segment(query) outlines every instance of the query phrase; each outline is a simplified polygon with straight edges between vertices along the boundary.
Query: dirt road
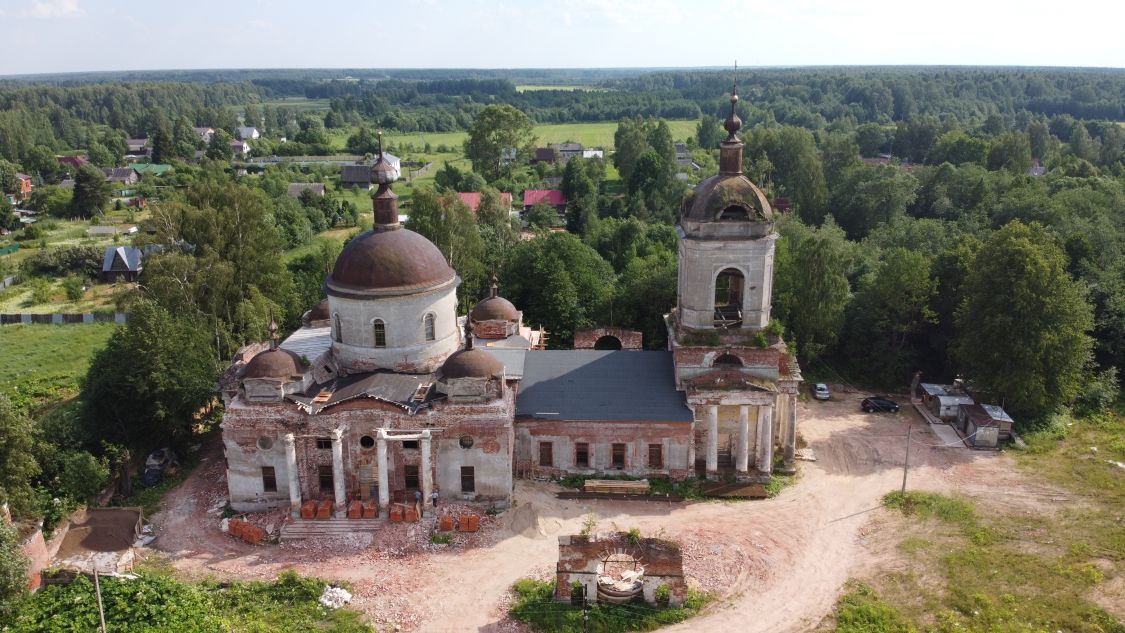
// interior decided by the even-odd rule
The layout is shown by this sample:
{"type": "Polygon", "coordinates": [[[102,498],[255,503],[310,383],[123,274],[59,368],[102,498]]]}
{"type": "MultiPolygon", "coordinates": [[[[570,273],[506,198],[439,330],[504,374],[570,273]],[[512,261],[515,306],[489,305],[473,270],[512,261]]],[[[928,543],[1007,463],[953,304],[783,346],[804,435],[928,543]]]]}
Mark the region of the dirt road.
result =
{"type": "Polygon", "coordinates": [[[909,487],[916,489],[947,490],[981,474],[980,470],[1010,471],[1001,456],[958,448],[936,448],[941,442],[912,411],[894,415],[859,413],[859,394],[840,394],[832,401],[801,404],[801,434],[818,461],[800,463],[800,479],[775,499],[751,502],[713,502],[676,505],[649,502],[569,501],[555,499],[552,486],[520,481],[516,489],[517,507],[504,513],[488,537],[471,550],[426,547],[423,534],[406,536],[414,545],[388,552],[377,533],[370,548],[363,543],[323,548],[243,546],[217,531],[217,518],[202,518],[225,486],[218,478],[220,459],[198,470],[166,499],[168,510],[153,518],[163,533],[155,545],[171,554],[177,567],[189,573],[204,571],[237,577],[268,577],[287,567],[328,578],[346,579],[357,585],[357,607],[367,612],[377,624],[396,624],[404,629],[436,632],[517,630],[516,626],[502,617],[508,586],[524,576],[550,577],[557,557],[557,535],[578,532],[585,516],[594,511],[601,530],[639,528],[646,534],[660,533],[685,544],[685,570],[689,583],[722,596],[706,613],[669,631],[730,630],[770,633],[810,630],[830,612],[843,584],[862,562],[864,530],[882,495],[901,486],[907,424],[913,425],[909,487]]]}

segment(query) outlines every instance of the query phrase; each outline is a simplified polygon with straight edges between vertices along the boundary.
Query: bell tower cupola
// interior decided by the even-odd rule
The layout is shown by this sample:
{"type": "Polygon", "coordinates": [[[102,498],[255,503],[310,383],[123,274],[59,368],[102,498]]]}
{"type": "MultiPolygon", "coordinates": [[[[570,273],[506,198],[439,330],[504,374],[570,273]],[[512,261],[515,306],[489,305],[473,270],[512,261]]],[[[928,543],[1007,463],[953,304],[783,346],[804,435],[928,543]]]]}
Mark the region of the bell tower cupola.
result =
{"type": "Polygon", "coordinates": [[[720,145],[720,172],[698,184],[683,202],[678,225],[679,245],[678,297],[676,327],[681,330],[758,330],[769,323],[773,275],[774,245],[777,235],[774,231],[775,216],[767,196],[741,172],[743,144],[737,134],[743,124],[736,110],[739,100],[736,87],[732,87],[729,113],[723,124],[729,136],[720,145]]]}

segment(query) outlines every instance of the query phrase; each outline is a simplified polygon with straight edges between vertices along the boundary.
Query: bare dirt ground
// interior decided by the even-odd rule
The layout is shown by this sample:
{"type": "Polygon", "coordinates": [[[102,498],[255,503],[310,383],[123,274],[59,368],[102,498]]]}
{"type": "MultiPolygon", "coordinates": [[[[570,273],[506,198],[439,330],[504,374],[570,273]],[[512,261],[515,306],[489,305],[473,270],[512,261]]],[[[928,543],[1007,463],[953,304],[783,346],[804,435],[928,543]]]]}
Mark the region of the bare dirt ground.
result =
{"type": "Polygon", "coordinates": [[[914,411],[905,409],[899,416],[860,413],[860,394],[837,393],[832,401],[801,403],[801,435],[818,458],[816,462],[801,462],[799,480],[776,498],[762,501],[671,504],[657,502],[575,501],[555,499],[553,485],[521,481],[515,487],[518,506],[483,524],[481,533],[452,546],[430,546],[428,524],[390,525],[374,537],[253,547],[220,532],[218,510],[225,499],[224,465],[217,445],[208,451],[207,460],[165,499],[165,510],[152,517],[160,536],[152,546],[167,553],[177,569],[189,575],[240,578],[271,578],[286,569],[352,583],[356,590],[355,603],[379,628],[438,632],[522,630],[504,616],[510,584],[524,576],[550,577],[557,557],[557,535],[578,532],[586,515],[595,512],[601,530],[639,528],[645,534],[660,534],[685,544],[685,571],[690,584],[720,597],[703,615],[668,629],[676,631],[727,630],[780,633],[812,630],[831,611],[845,581],[863,569],[869,553],[864,543],[881,537],[874,521],[882,495],[901,486],[907,424],[913,425],[909,488],[995,494],[996,477],[1010,483],[1012,503],[1049,505],[1059,492],[1028,484],[1004,455],[945,447],[914,411]]]}

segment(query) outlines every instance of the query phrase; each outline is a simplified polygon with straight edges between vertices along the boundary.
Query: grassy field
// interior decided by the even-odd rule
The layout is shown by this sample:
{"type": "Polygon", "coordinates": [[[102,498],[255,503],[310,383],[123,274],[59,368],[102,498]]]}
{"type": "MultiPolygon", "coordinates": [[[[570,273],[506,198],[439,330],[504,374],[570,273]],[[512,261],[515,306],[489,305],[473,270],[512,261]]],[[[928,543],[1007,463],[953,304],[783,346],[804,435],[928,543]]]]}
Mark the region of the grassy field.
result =
{"type": "Polygon", "coordinates": [[[1121,508],[1125,506],[1125,471],[1111,463],[1125,461],[1125,420],[1115,414],[1075,421],[1061,431],[1030,436],[1031,449],[1016,457],[1027,476],[1062,488],[1069,498],[1065,503],[1046,502],[1052,509],[1029,510],[1023,507],[923,492],[893,493],[884,498],[888,507],[900,510],[903,516],[881,531],[894,536],[898,551],[907,561],[862,582],[851,582],[837,605],[833,629],[836,633],[932,631],[938,633],[958,631],[1062,631],[1082,633],[1125,633],[1118,593],[1125,564],[1125,532],[1122,528],[1121,508]],[[1117,604],[1113,614],[1104,608],[1117,604]]]}
{"type": "MultiPolygon", "coordinates": [[[[568,141],[577,142],[589,147],[613,148],[613,139],[618,123],[612,122],[550,124],[535,126],[534,132],[540,144],[557,143],[568,141]]],[[[458,153],[468,134],[463,131],[438,133],[387,133],[384,137],[385,141],[396,148],[408,143],[421,151],[427,142],[434,149],[440,145],[445,145],[458,153]]],[[[698,122],[694,120],[674,120],[667,121],[674,140],[681,141],[694,135],[698,122]]],[[[354,128],[345,130],[332,130],[330,136],[334,145],[342,149],[348,136],[354,132],[354,128]]]]}
{"type": "Polygon", "coordinates": [[[34,410],[76,395],[79,390],[79,382],[85,375],[93,355],[105,345],[116,326],[112,324],[89,324],[85,325],[0,325],[0,345],[4,361],[0,366],[0,390],[19,406],[34,410]]]}

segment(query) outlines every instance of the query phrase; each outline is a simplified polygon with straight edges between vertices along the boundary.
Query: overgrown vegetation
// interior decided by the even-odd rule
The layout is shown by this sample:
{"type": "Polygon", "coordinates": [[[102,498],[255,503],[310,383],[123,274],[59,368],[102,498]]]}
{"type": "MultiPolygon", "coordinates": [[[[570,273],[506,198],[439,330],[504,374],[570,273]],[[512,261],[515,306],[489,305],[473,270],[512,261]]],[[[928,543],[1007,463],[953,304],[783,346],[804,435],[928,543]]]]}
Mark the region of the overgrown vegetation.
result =
{"type": "MultiPolygon", "coordinates": [[[[683,607],[655,607],[639,600],[622,605],[599,603],[589,603],[587,630],[596,633],[622,633],[630,631],[650,631],[671,624],[681,622],[698,614],[713,598],[690,588],[683,607]]],[[[556,602],[554,598],[555,582],[530,579],[520,579],[511,588],[516,597],[509,610],[510,615],[515,619],[528,624],[535,630],[544,633],[579,633],[584,631],[582,606],[569,603],[556,602]]]]}
{"type": "MultiPolygon", "coordinates": [[[[703,481],[692,477],[680,481],[676,481],[666,477],[648,478],[650,486],[648,496],[679,496],[687,500],[701,500],[707,498],[703,489],[703,481]]],[[[643,478],[628,475],[616,474],[604,474],[600,475],[569,475],[555,480],[559,485],[568,488],[579,490],[583,490],[585,481],[591,479],[625,481],[636,481],[643,478]]]]}
{"type": "MultiPolygon", "coordinates": [[[[320,579],[302,577],[288,570],[271,582],[182,582],[165,575],[143,572],[135,579],[103,577],[100,582],[108,630],[146,632],[183,631],[224,633],[231,630],[279,633],[301,630],[330,631],[336,633],[374,632],[357,611],[346,608],[332,609],[321,606],[318,600],[327,584],[320,579]]],[[[68,585],[49,585],[22,603],[16,616],[4,630],[16,633],[33,633],[98,630],[98,615],[93,581],[83,576],[68,585]]]]}
{"type": "Polygon", "coordinates": [[[4,363],[0,364],[0,391],[9,397],[18,409],[35,412],[41,408],[75,396],[78,392],[81,378],[85,376],[91,358],[104,345],[117,326],[112,324],[52,325],[6,325],[0,328],[0,349],[4,350],[4,363]]]}

